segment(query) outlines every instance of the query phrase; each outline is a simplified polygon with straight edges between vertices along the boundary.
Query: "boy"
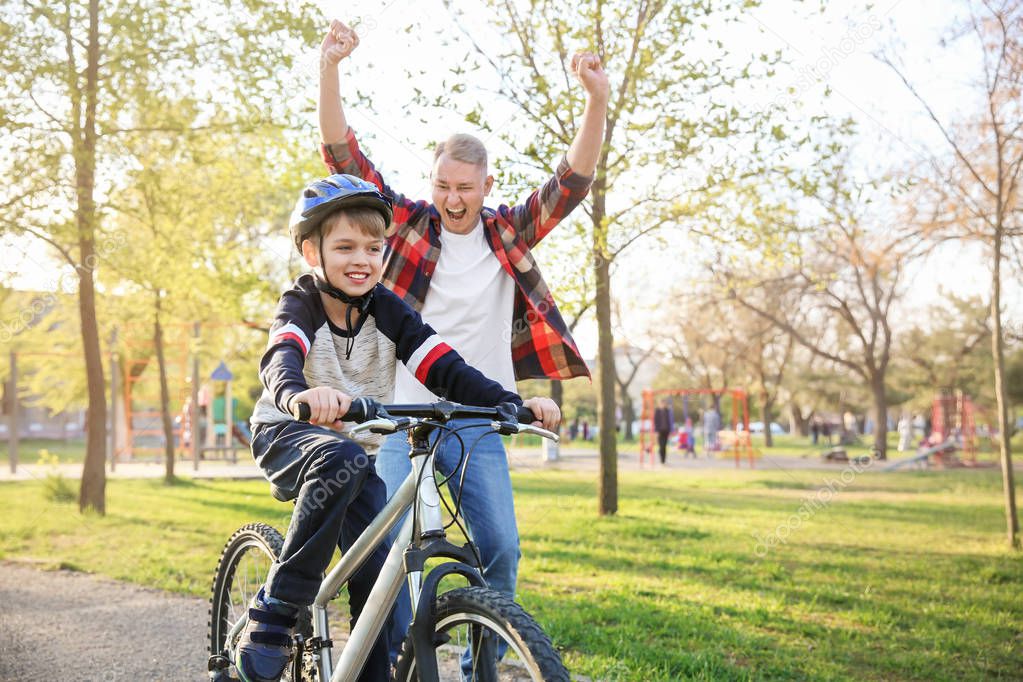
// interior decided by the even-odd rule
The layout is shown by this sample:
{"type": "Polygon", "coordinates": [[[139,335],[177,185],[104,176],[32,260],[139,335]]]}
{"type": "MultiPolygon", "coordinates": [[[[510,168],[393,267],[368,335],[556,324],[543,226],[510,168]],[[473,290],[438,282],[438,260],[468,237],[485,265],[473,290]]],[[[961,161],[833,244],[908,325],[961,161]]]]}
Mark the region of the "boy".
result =
{"type": "MultiPolygon", "coordinates": [[[[395,366],[399,360],[423,383],[443,392],[453,401],[477,405],[522,404],[522,399],[469,366],[424,323],[416,312],[380,284],[385,232],[391,218],[391,202],[371,184],[352,176],[334,175],[306,186],[291,218],[291,232],[295,245],[315,274],[303,276],[281,297],[259,372],[265,389],[252,415],[253,454],[279,499],[297,501],[283,547],[251,607],[249,621],[239,643],[236,666],[244,682],[277,681],[287,666],[298,609],[311,604],[337,544],[344,552],[385,504],[385,489],[369,457],[378,450],[381,436],[369,434],[350,439],[338,432],[354,395],[390,402],[393,393],[395,366]],[[312,417],[307,425],[291,417],[297,403],[308,403],[312,417]]],[[[359,616],[387,554],[383,544],[349,583],[353,623],[359,616]]],[[[385,631],[376,642],[359,679],[369,681],[389,679],[388,637],[385,631]]],[[[556,426],[561,416],[552,400],[535,398],[525,403],[546,427],[556,426]]]]}

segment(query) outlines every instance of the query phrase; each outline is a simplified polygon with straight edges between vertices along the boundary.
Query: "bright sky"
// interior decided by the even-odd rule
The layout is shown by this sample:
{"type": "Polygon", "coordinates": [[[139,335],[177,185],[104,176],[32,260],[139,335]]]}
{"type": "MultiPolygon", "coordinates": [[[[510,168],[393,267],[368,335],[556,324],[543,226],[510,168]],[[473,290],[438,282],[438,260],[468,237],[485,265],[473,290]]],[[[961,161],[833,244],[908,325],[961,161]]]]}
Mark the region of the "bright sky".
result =
{"type": "MultiPolygon", "coordinates": [[[[891,70],[874,56],[884,48],[901,55],[913,80],[941,114],[955,114],[964,82],[976,71],[969,52],[940,48],[939,40],[962,3],[955,0],[886,0],[870,5],[850,0],[832,0],[824,13],[811,13],[808,2],[765,0],[765,7],[750,13],[745,25],[719,37],[732,51],[748,44],[758,51],[782,48],[793,65],[778,78],[779,92],[792,85],[798,105],[808,114],[824,111],[837,116],[850,115],[858,121],[864,142],[857,153],[865,167],[875,164],[883,167],[928,150],[940,150],[943,142],[891,70]],[[825,84],[833,93],[828,99],[822,96],[825,84]]],[[[361,44],[350,62],[342,66],[343,88],[356,88],[374,99],[375,115],[353,105],[346,108],[351,125],[373,146],[374,160],[394,187],[411,196],[427,196],[431,143],[456,131],[474,132],[459,112],[431,113],[428,123],[402,115],[402,106],[418,87],[428,94],[442,89],[449,65],[458,64],[470,47],[440,0],[393,0],[379,7],[320,1],[324,15],[359,24],[361,44]],[[415,22],[425,30],[407,33],[402,30],[415,22]],[[404,71],[426,72],[408,80],[404,71]]],[[[691,254],[637,244],[629,257],[620,262],[615,288],[625,305],[638,311],[649,307],[649,294],[679,284],[691,254]]],[[[956,280],[945,285],[958,293],[985,294],[989,287],[977,253],[958,249],[929,260],[912,281],[908,308],[919,308],[936,299],[940,273],[956,272],[956,280]]],[[[24,244],[7,244],[0,246],[0,274],[19,287],[45,288],[57,278],[44,276],[36,258],[26,262],[24,244]]],[[[315,93],[314,49],[295,72],[295,95],[315,93]]],[[[472,33],[482,42],[502,39],[486,27],[477,4],[464,0],[455,3],[474,14],[472,33]]],[[[515,116],[512,107],[494,103],[489,113],[498,128],[515,116]]],[[[585,355],[593,356],[596,344],[592,324],[576,335],[585,355]]],[[[510,154],[496,137],[480,132],[495,159],[510,154]]],[[[1023,291],[1017,282],[1004,282],[1014,310],[1020,310],[1023,291]]],[[[481,93],[497,85],[474,73],[465,84],[481,93]]],[[[516,200],[497,187],[491,198],[493,204],[516,200]]],[[[309,125],[315,125],[314,113],[309,113],[309,125]]]]}

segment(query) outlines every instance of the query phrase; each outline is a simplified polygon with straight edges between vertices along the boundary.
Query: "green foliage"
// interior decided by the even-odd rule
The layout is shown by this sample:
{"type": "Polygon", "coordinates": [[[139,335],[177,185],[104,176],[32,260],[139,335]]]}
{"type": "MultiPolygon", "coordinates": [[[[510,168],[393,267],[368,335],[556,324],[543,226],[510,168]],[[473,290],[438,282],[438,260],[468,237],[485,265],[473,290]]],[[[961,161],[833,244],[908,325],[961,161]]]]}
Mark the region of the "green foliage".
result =
{"type": "Polygon", "coordinates": [[[58,504],[65,504],[77,501],[77,492],[68,480],[57,470],[60,458],[44,449],[39,451],[37,463],[48,468],[43,483],[43,489],[44,497],[47,501],[58,504]]]}
{"type": "Polygon", "coordinates": [[[930,306],[924,313],[923,320],[905,331],[894,355],[896,360],[890,385],[897,387],[907,396],[907,407],[915,411],[928,409],[936,393],[943,389],[956,389],[964,391],[979,406],[986,409],[994,409],[994,395],[992,383],[993,369],[988,306],[978,297],[962,297],[950,292],[943,292],[944,302],[930,306]]]}
{"type": "MultiPolygon", "coordinates": [[[[121,356],[126,376],[153,384],[153,326],[158,308],[165,331],[173,400],[182,392],[192,321],[205,322],[203,365],[229,356],[244,383],[235,393],[245,401],[253,388],[255,359],[263,338],[240,325],[248,321],[264,327],[281,284],[289,278],[292,257],[283,236],[295,192],[310,175],[322,172],[293,133],[309,125],[301,119],[310,102],[302,87],[318,64],[301,60],[302,51],[314,45],[321,19],[314,4],[301,0],[284,5],[257,0],[229,0],[216,6],[197,2],[168,3],[149,0],[113,8],[101,4],[98,28],[99,69],[95,86],[95,140],[87,140],[89,85],[85,72],[89,20],[86,2],[7,4],[0,10],[0,34],[6,42],[0,63],[8,77],[0,85],[0,131],[6,142],[0,165],[7,182],[0,191],[0,233],[35,239],[28,257],[44,272],[50,271],[44,309],[24,323],[27,304],[3,306],[5,330],[0,346],[25,352],[43,348],[73,357],[82,355],[79,303],[69,296],[78,288],[77,273],[88,271],[97,284],[97,302],[83,314],[98,319],[101,340],[121,356]],[[93,235],[96,257],[85,263],[77,253],[83,220],[93,235]],[[95,182],[95,212],[81,191],[84,172],[95,182]]],[[[24,356],[24,391],[54,411],[86,403],[85,369],[79,362],[24,356]]]]}

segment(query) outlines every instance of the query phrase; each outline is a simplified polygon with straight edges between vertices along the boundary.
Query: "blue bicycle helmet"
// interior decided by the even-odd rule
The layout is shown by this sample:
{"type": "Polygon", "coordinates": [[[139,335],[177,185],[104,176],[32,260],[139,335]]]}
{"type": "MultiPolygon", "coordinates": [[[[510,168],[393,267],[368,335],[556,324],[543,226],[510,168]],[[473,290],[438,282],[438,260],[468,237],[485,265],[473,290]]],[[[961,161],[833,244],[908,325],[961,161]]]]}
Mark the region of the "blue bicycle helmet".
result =
{"type": "Polygon", "coordinates": [[[299,198],[291,217],[289,228],[297,250],[301,253],[302,249],[301,244],[308,236],[316,231],[327,216],[340,208],[361,206],[376,209],[384,218],[386,224],[390,224],[392,217],[391,201],[372,183],[348,174],[335,174],[323,179],[315,181],[306,186],[299,198]]]}
{"type": "MultiPolygon", "coordinates": [[[[317,231],[326,217],[341,208],[366,207],[377,210],[382,216],[386,224],[390,224],[392,217],[391,201],[371,183],[349,174],[336,174],[308,184],[299,198],[291,217],[289,228],[297,250],[302,254],[302,242],[312,234],[317,231]]],[[[354,313],[365,314],[373,298],[373,288],[361,296],[351,296],[332,284],[324,273],[315,275],[315,284],[318,290],[346,304],[345,313],[347,329],[353,330],[354,313]]],[[[350,358],[354,347],[355,335],[346,339],[345,357],[350,358]]],[[[320,263],[324,262],[322,239],[319,245],[320,263]]]]}

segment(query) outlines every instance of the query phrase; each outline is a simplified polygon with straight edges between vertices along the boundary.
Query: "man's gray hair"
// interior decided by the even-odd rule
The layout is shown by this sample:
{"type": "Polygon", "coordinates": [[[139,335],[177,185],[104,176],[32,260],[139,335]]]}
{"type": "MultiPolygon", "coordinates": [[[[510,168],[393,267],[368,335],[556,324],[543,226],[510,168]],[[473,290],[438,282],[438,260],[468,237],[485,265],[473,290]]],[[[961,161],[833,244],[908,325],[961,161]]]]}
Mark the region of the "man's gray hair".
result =
{"type": "Polygon", "coordinates": [[[446,140],[438,143],[435,150],[434,160],[439,159],[442,154],[446,154],[454,160],[480,167],[486,172],[488,166],[487,151],[482,141],[472,135],[460,133],[451,136],[446,140]]]}

